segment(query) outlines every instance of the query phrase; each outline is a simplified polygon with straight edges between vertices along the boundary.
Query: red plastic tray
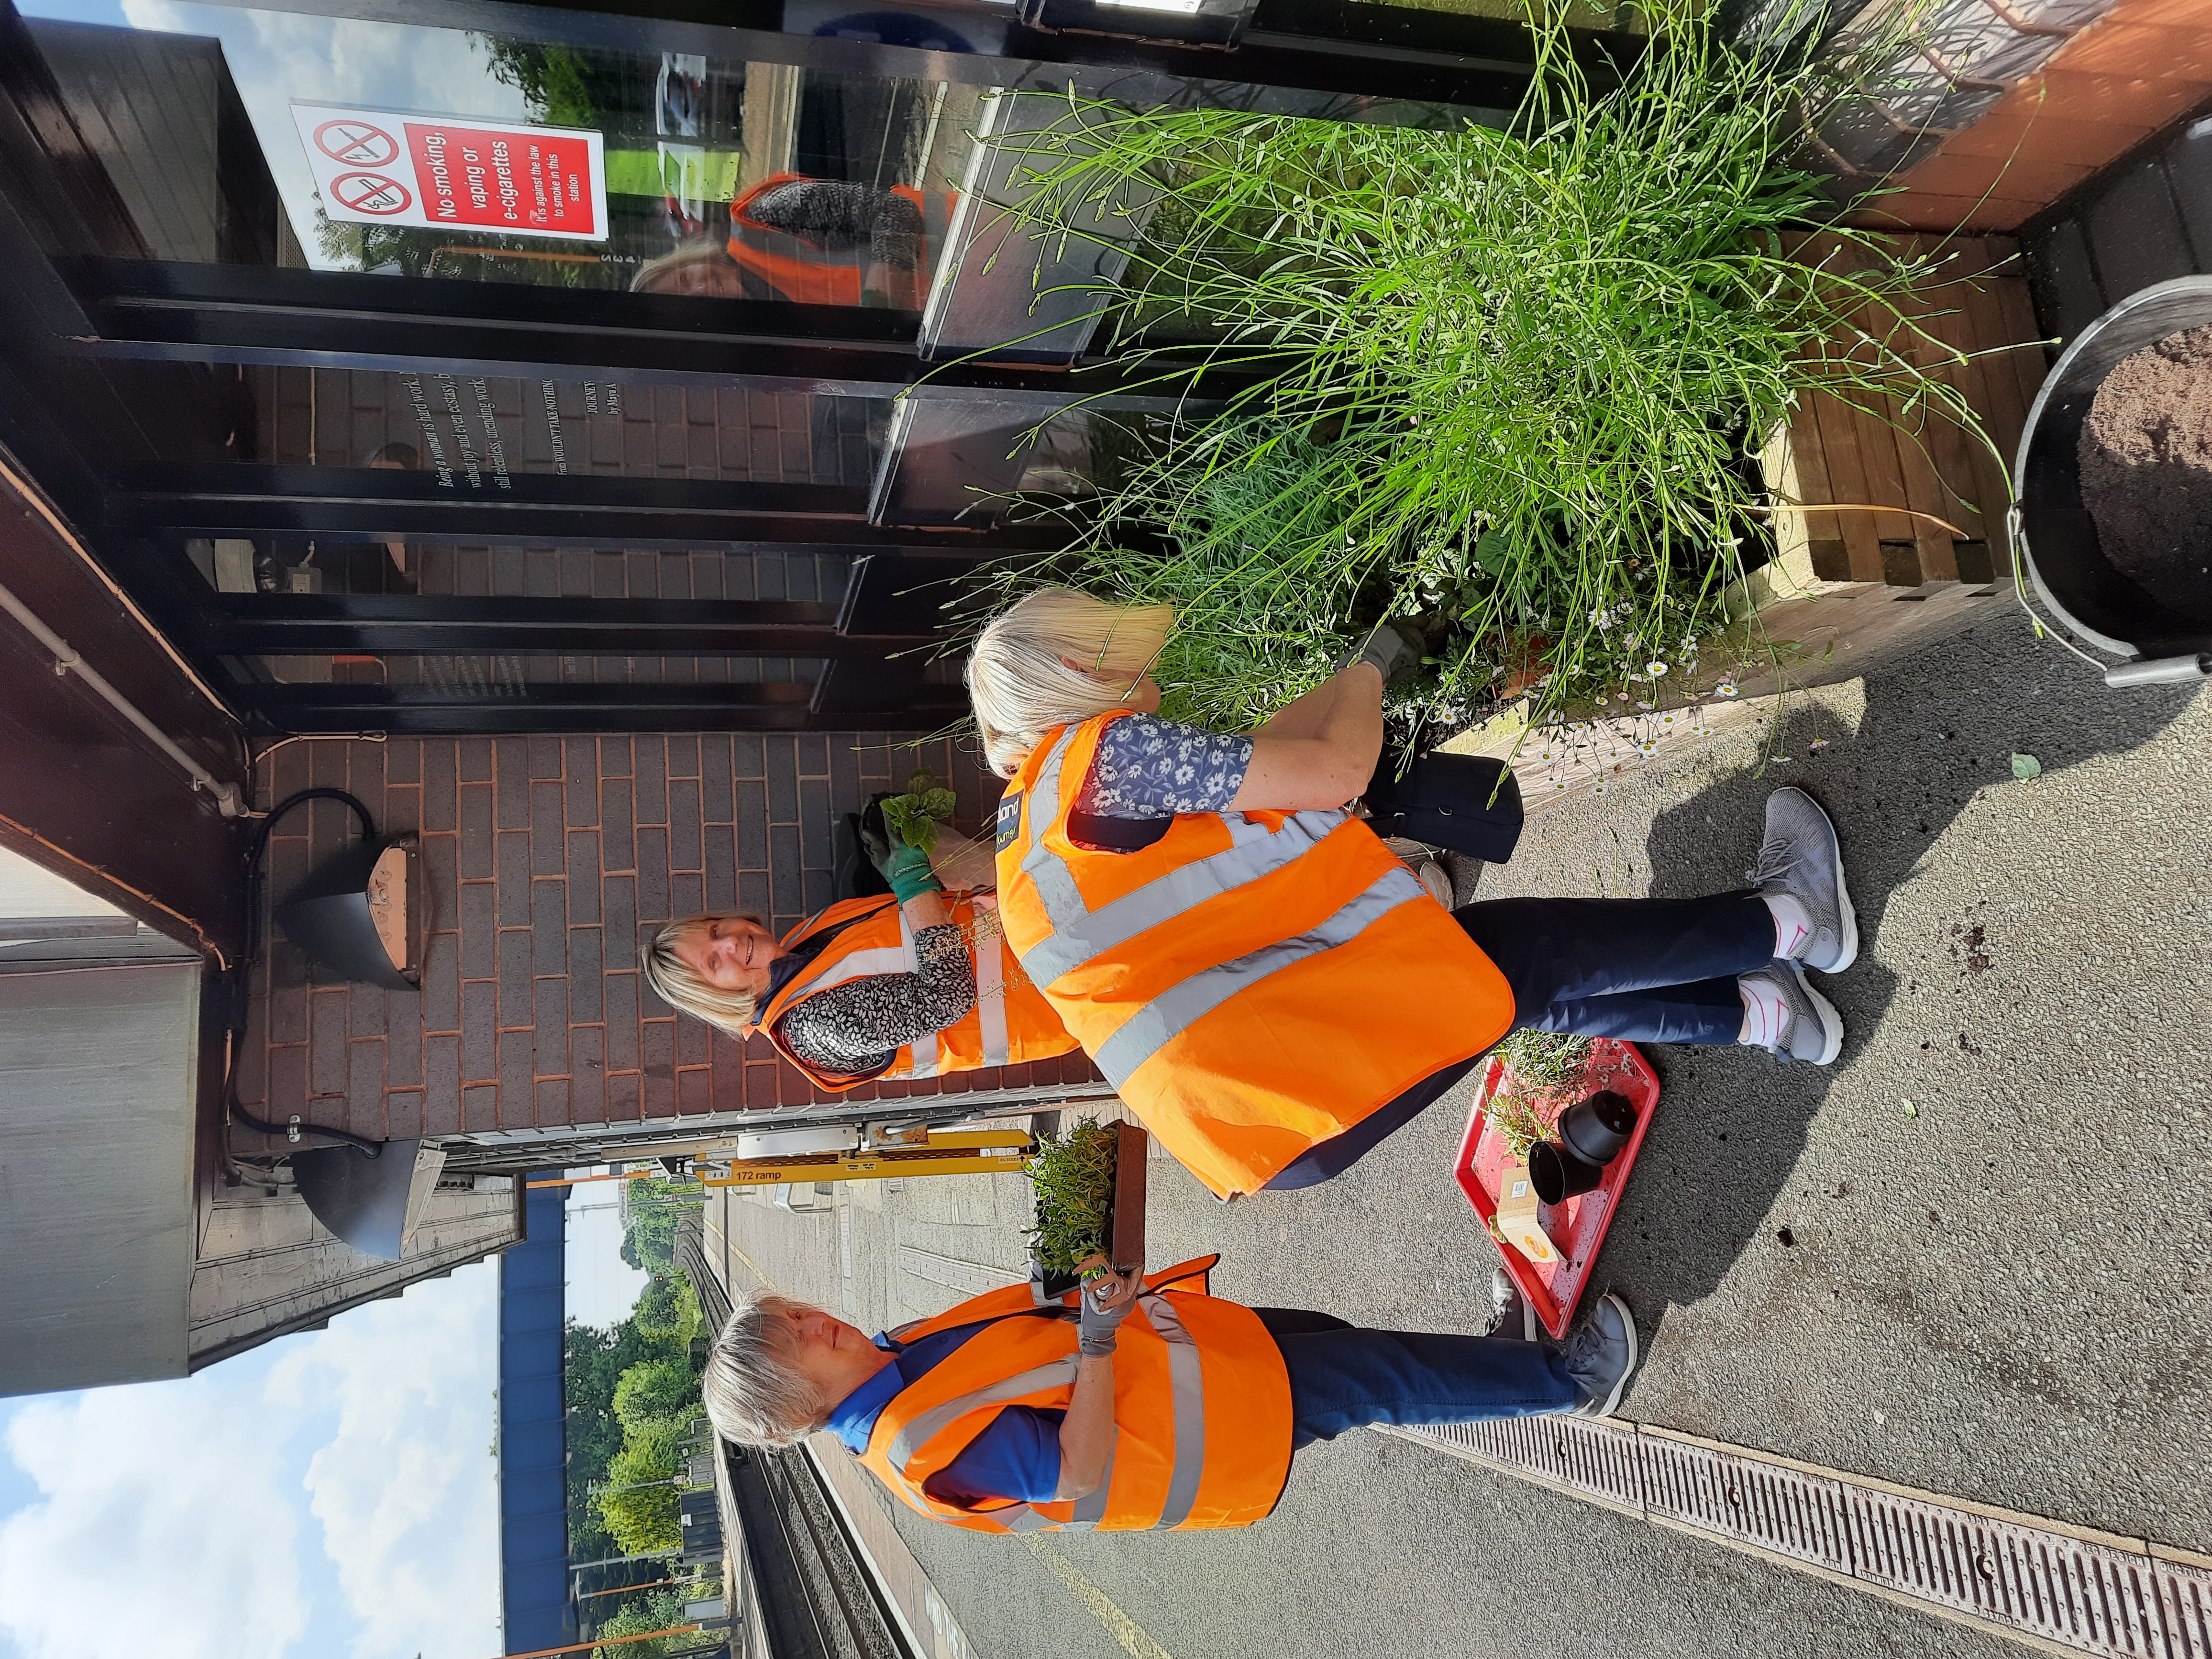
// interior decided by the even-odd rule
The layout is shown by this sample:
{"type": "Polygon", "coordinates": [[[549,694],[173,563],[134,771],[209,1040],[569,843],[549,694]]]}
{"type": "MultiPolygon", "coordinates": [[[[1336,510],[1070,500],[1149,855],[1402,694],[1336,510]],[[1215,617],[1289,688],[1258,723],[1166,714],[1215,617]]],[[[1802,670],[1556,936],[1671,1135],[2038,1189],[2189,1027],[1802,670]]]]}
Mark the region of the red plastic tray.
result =
{"type": "MultiPolygon", "coordinates": [[[[1534,1264],[1491,1234],[1507,1269],[1549,1334],[1556,1340],[1566,1332],[1651,1119],[1659,1095],[1657,1078],[1636,1047],[1625,1042],[1601,1038],[1593,1042],[1589,1060],[1580,1080],[1561,1092],[1547,1117],[1573,1101],[1601,1089],[1613,1089],[1627,1097],[1638,1111],[1638,1124],[1624,1150],[1609,1164],[1601,1187],[1540,1211],[1539,1218],[1564,1259],[1550,1264],[1534,1264]]],[[[1489,1123],[1486,1109],[1509,1067],[1495,1058],[1486,1069],[1455,1164],[1455,1177],[1487,1228],[1496,1215],[1500,1170],[1508,1154],[1504,1138],[1489,1123]]]]}

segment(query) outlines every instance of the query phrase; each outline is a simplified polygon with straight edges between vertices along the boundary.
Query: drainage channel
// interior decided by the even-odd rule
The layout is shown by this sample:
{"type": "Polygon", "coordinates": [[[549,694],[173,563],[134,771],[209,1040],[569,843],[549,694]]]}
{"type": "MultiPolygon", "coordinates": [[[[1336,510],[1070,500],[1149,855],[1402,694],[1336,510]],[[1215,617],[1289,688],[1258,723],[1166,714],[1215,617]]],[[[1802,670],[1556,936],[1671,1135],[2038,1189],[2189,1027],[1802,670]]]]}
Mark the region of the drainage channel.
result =
{"type": "Polygon", "coordinates": [[[1951,1499],[1655,1428],[1564,1416],[1382,1431],[1936,1615],[2054,1653],[2136,1659],[2212,1659],[2212,1558],[1951,1499]]]}

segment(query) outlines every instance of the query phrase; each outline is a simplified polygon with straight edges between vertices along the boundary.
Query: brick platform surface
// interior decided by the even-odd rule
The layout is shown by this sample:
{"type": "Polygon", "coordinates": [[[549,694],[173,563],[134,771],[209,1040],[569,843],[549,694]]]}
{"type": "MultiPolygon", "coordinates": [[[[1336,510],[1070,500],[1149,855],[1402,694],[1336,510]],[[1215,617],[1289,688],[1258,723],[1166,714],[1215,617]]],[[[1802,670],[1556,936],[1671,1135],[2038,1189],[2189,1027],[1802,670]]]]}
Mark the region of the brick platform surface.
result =
{"type": "MultiPolygon", "coordinates": [[[[240,1063],[240,1099],[258,1116],[343,1126],[377,1138],[597,1123],[799,1104],[821,1097],[760,1037],[740,1042],[672,1011],[644,989],[636,969],[639,945],[662,921],[708,909],[755,909],[781,929],[830,901],[844,816],[921,763],[953,781],[963,827],[994,807],[1000,785],[955,744],[877,733],[782,736],[656,733],[616,737],[320,739],[288,744],[261,763],[258,801],[264,806],[311,784],[344,787],[364,801],[384,834],[420,830],[432,928],[419,994],[349,986],[316,971],[268,925],[267,908],[356,832],[343,804],[319,800],[288,816],[270,838],[250,1027],[240,1063]]],[[[1059,1062],[865,1088],[842,1098],[874,1098],[1073,1082],[1095,1076],[1079,1053],[1059,1062]]]]}

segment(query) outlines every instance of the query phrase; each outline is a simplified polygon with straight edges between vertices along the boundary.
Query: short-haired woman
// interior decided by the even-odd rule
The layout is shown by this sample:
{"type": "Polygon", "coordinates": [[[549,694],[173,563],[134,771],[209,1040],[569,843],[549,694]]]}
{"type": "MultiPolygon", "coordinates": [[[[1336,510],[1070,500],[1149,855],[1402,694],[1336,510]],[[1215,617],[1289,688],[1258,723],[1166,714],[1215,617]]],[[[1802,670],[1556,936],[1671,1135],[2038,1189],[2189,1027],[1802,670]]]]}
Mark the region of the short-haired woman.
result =
{"type": "Polygon", "coordinates": [[[1370,780],[1381,748],[1385,678],[1419,662],[1418,641],[1385,626],[1336,675],[1244,737],[1158,719],[1159,690],[1148,675],[1174,621],[1170,607],[1121,607],[1062,587],[1024,597],[982,629],[966,672],[989,764],[1008,781],[997,832],[1000,915],[1022,966],[1138,1117],[1218,1195],[1309,1185],[1331,1177],[1441,1096],[1513,1026],[1641,1041],[1763,1046],[1777,1054],[1826,1066],[1841,1049],[1841,1021],[1802,970],[1841,971],[1856,957],[1857,933],[1832,824],[1802,791],[1775,791],[1747,891],[1700,899],[1500,899],[1448,910],[1427,895],[1346,804],[1370,780]]]}
{"type": "Polygon", "coordinates": [[[641,973],[653,990],[672,1006],[740,1038],[757,1030],[819,1087],[836,1092],[876,1080],[1024,1063],[1072,1052],[1077,1045],[1049,1004],[1030,986],[1006,945],[989,893],[945,894],[926,853],[904,846],[881,849],[881,868],[893,892],[839,902],[776,939],[759,915],[744,912],[690,916],[663,927],[641,955],[641,973]]]}
{"type": "Polygon", "coordinates": [[[702,1382],[705,1406],[719,1433],[738,1443],[778,1447],[827,1427],[902,1500],[924,1515],[975,1530],[1024,1532],[1054,1526],[1123,1529],[1240,1526],[1264,1517],[1278,1502],[1296,1449],[1368,1424],[1443,1424],[1565,1412],[1607,1416],[1617,1407],[1638,1353],[1632,1318],[1618,1296],[1602,1297],[1561,1346],[1504,1338],[1364,1330],[1318,1312],[1242,1307],[1208,1294],[1209,1256],[1146,1276],[1103,1273],[1061,1299],[1014,1285],[873,1339],[818,1309],[774,1294],[755,1295],[735,1311],[714,1340],[702,1382]]]}

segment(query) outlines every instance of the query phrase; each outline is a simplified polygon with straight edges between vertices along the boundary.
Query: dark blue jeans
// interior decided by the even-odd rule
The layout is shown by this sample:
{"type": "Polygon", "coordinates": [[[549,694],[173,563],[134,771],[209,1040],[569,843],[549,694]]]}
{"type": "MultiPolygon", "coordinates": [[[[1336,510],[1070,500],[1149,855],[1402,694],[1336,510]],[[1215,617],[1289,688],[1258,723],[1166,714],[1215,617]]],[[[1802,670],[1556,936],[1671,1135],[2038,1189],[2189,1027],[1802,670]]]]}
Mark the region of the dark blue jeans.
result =
{"type": "MultiPolygon", "coordinates": [[[[1733,1044],[1741,1030],[1742,1006],[1735,979],[1771,962],[1775,941],[1771,912],[1757,895],[1740,894],[1696,899],[1511,898],[1475,902],[1454,911],[1454,917],[1505,978],[1515,999],[1515,1025],[1595,1037],[1707,1045],[1733,1044]]],[[[1331,1179],[1435,1101],[1474,1068],[1472,1060],[1434,1075],[1340,1134],[1312,1148],[1266,1184],[1270,1191],[1305,1188],[1331,1179]]]]}
{"type": "Polygon", "coordinates": [[[1509,1339],[1362,1329],[1328,1316],[1304,1310],[1261,1308],[1254,1310],[1282,1352],[1289,1377],[1293,1419],[1293,1449],[1370,1424],[1420,1425],[1514,1418],[1565,1411],[1580,1398],[1559,1352],[1544,1344],[1509,1339]]]}

